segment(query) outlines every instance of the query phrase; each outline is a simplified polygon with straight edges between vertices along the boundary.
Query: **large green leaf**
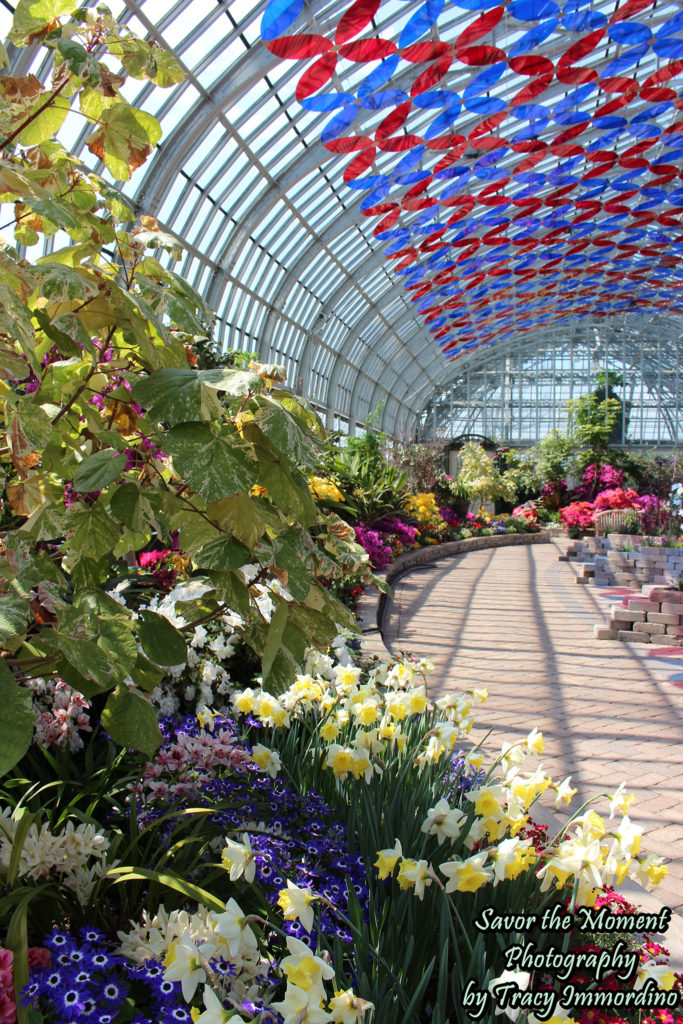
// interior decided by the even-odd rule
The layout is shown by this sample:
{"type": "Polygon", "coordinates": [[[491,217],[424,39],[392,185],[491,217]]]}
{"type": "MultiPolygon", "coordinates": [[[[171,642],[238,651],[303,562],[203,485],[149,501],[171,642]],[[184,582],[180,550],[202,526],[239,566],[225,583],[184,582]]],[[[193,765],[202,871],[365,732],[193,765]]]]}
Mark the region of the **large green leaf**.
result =
{"type": "Polygon", "coordinates": [[[214,522],[218,523],[222,528],[230,531],[235,537],[249,548],[253,549],[265,530],[265,522],[260,512],[259,499],[253,498],[248,493],[239,493],[232,496],[207,505],[206,514],[214,522]]]}
{"type": "Polygon", "coordinates": [[[67,266],[47,260],[41,260],[33,269],[43,296],[55,303],[61,303],[73,300],[82,301],[93,298],[99,292],[95,280],[88,275],[87,271],[67,266]]]}
{"type": "Polygon", "coordinates": [[[117,479],[125,469],[127,461],[126,456],[111,449],[96,452],[86,458],[78,467],[73,480],[74,488],[79,492],[89,492],[101,490],[117,479]]]}
{"type": "Polygon", "coordinates": [[[76,554],[96,559],[111,552],[117,542],[120,532],[119,526],[114,522],[101,505],[97,504],[89,509],[80,509],[71,513],[68,524],[74,528],[70,541],[70,550],[76,554]]]}
{"type": "Polygon", "coordinates": [[[117,181],[126,181],[130,178],[132,171],[143,164],[161,138],[161,128],[158,121],[150,114],[135,108],[124,102],[118,102],[102,112],[99,129],[86,140],[86,144],[92,153],[102,160],[107,168],[117,181]]]}
{"type": "Polygon", "coordinates": [[[33,708],[31,691],[18,685],[4,661],[0,661],[0,706],[2,710],[0,717],[0,777],[17,764],[29,748],[33,735],[35,718],[33,708]]]}
{"type": "Polygon", "coordinates": [[[137,623],[137,632],[140,643],[145,654],[155,664],[166,667],[185,663],[187,656],[187,647],[183,634],[172,625],[163,615],[150,611],[140,611],[137,623]]]}
{"type": "Polygon", "coordinates": [[[135,683],[142,689],[150,693],[160,684],[165,674],[164,670],[151,662],[143,655],[139,653],[135,666],[131,672],[131,676],[135,683]]]}
{"type": "Polygon", "coordinates": [[[73,13],[79,5],[79,0],[18,0],[15,11],[10,38],[17,46],[26,45],[29,37],[35,37],[50,27],[57,18],[73,13]]]}
{"type": "Polygon", "coordinates": [[[210,571],[208,576],[216,588],[216,595],[219,600],[225,603],[230,610],[235,612],[245,620],[249,618],[251,612],[249,592],[248,588],[242,580],[239,574],[233,571],[226,572],[210,571]]]}
{"type": "MultiPolygon", "coordinates": [[[[47,336],[52,341],[56,344],[61,354],[67,357],[79,357],[81,354],[81,349],[71,336],[71,335],[64,331],[51,320],[43,310],[34,310],[33,315],[41,329],[47,336]]],[[[57,318],[57,320],[62,320],[65,318],[57,318]]]]}
{"type": "Polygon", "coordinates": [[[172,517],[170,525],[172,530],[178,530],[179,536],[179,546],[185,553],[193,556],[209,541],[216,538],[218,534],[216,526],[205,517],[198,512],[193,512],[189,509],[178,512],[172,517]]]}
{"type": "Polygon", "coordinates": [[[65,512],[49,503],[45,503],[35,512],[29,518],[22,528],[37,542],[42,541],[53,541],[63,536],[66,531],[67,519],[65,512]]]}
{"type": "Polygon", "coordinates": [[[109,690],[119,681],[119,674],[118,667],[112,665],[108,653],[101,648],[97,643],[90,639],[77,639],[53,631],[41,639],[41,643],[49,651],[60,652],[68,663],[85,680],[93,684],[100,690],[109,690]]]}
{"type": "Polygon", "coordinates": [[[10,594],[0,596],[0,643],[5,644],[21,636],[25,633],[29,617],[29,604],[28,600],[10,594]]]}
{"type": "Polygon", "coordinates": [[[30,111],[25,120],[31,119],[19,136],[20,143],[25,146],[39,145],[55,136],[63,124],[70,109],[70,103],[68,98],[58,94],[53,90],[40,94],[32,111],[30,111]]]}
{"type": "Polygon", "coordinates": [[[226,536],[219,536],[206,543],[195,557],[196,564],[202,569],[211,569],[224,571],[235,570],[252,561],[252,555],[248,548],[232,537],[226,536]]]}
{"type": "MultiPolygon", "coordinates": [[[[286,456],[269,448],[257,445],[256,450],[259,463],[258,483],[266,488],[271,499],[291,518],[296,520],[303,526],[311,526],[317,518],[317,510],[304,477],[294,467],[290,467],[286,456]]],[[[250,438],[254,435],[250,430],[250,438]]]]}
{"type": "MultiPolygon", "coordinates": [[[[20,342],[25,352],[32,346],[34,339],[34,330],[31,320],[30,312],[27,307],[10,285],[0,278],[0,332],[20,342]]],[[[24,363],[25,371],[18,379],[28,376],[28,365],[24,363]]],[[[0,263],[0,268],[4,273],[4,268],[0,263]]],[[[7,373],[2,373],[3,378],[7,373]]],[[[7,372],[11,372],[11,366],[7,372]]]]}
{"type": "Polygon", "coordinates": [[[310,574],[302,560],[303,540],[298,528],[289,528],[274,538],[272,544],[276,566],[288,572],[287,588],[296,601],[304,601],[308,594],[312,582],[310,574]]]}
{"type": "Polygon", "coordinates": [[[98,634],[97,645],[107,656],[113,669],[115,681],[120,682],[130,676],[137,661],[138,651],[135,638],[129,628],[119,618],[104,619],[98,618],[98,634]]]}
{"type": "Polygon", "coordinates": [[[155,496],[148,488],[144,493],[134,482],[127,482],[116,488],[110,496],[110,511],[114,517],[135,532],[143,532],[146,526],[157,526],[157,517],[152,502],[155,496]]]}
{"type": "Polygon", "coordinates": [[[124,687],[118,687],[109,697],[101,716],[102,724],[113,740],[123,746],[139,750],[151,758],[163,740],[158,726],[156,709],[138,691],[124,687]]]}
{"type": "Polygon", "coordinates": [[[300,669],[300,661],[295,659],[292,654],[286,647],[282,646],[276,653],[267,670],[263,672],[263,688],[274,695],[282,694],[293,682],[297,673],[300,669]]]}
{"type": "Polygon", "coordinates": [[[7,406],[6,414],[8,438],[12,446],[13,454],[20,459],[35,450],[42,450],[49,442],[53,428],[50,418],[29,396],[17,400],[13,407],[7,406]]]}
{"type": "Polygon", "coordinates": [[[262,664],[264,679],[269,673],[274,660],[281,647],[284,632],[288,617],[288,607],[286,601],[278,599],[269,624],[263,653],[262,664]]]}
{"type": "Polygon", "coordinates": [[[295,417],[279,403],[268,397],[263,395],[251,400],[254,407],[254,420],[278,450],[288,453],[295,462],[305,466],[314,466],[322,448],[320,441],[299,423],[295,417]]]}
{"type": "Polygon", "coordinates": [[[222,415],[223,409],[213,389],[203,384],[196,370],[168,368],[159,370],[150,376],[139,380],[134,383],[132,391],[133,400],[146,408],[150,419],[173,426],[195,420],[209,421],[217,419],[222,415]]]}
{"type": "Polygon", "coordinates": [[[9,347],[7,342],[0,346],[0,379],[7,380],[20,380],[28,376],[29,369],[28,362],[9,347]]]}
{"type": "Polygon", "coordinates": [[[248,490],[254,481],[255,467],[248,454],[241,445],[237,432],[224,427],[216,434],[208,424],[196,423],[184,423],[171,429],[164,440],[164,446],[171,456],[177,473],[185,479],[191,489],[199,494],[208,502],[248,490]]]}

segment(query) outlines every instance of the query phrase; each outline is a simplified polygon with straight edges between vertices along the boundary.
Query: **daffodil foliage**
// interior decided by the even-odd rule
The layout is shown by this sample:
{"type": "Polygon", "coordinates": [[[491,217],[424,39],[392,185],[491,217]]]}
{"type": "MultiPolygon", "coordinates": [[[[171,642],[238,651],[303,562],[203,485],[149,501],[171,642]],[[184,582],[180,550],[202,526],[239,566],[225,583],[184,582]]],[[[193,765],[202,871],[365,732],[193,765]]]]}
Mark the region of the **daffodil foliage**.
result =
{"type": "Polygon", "coordinates": [[[0,394],[3,410],[1,451],[0,666],[0,773],[8,770],[27,750],[33,729],[30,694],[21,684],[29,677],[60,676],[89,699],[101,697],[103,726],[119,743],[151,753],[161,739],[148,696],[169,666],[186,660],[185,631],[230,609],[240,616],[244,638],[262,658],[264,686],[275,693],[289,686],[308,644],[326,645],[350,615],[316,580],[364,559],[345,523],[320,515],[303,474],[314,467],[324,433],[306,403],[286,392],[280,367],[198,370],[191,366],[192,345],[210,338],[214,316],[193,289],[169,268],[179,244],[148,216],[135,226],[135,213],[121,193],[71,155],[54,137],[67,117],[81,119],[88,132],[86,144],[116,181],[126,180],[151,154],[162,133],[156,118],[127,104],[121,93],[127,77],[147,78],[161,88],[180,81],[184,72],[170,54],[120,28],[105,9],[79,10],[74,0],[18,0],[11,39],[17,47],[40,43],[53,62],[47,85],[33,77],[0,76],[0,198],[20,247],[52,240],[50,253],[31,262],[6,242],[0,248],[0,394]],[[116,587],[135,564],[135,553],[152,543],[180,548],[186,573],[197,580],[194,599],[181,608],[182,628],[150,609],[138,614],[116,599],[116,587]]]}

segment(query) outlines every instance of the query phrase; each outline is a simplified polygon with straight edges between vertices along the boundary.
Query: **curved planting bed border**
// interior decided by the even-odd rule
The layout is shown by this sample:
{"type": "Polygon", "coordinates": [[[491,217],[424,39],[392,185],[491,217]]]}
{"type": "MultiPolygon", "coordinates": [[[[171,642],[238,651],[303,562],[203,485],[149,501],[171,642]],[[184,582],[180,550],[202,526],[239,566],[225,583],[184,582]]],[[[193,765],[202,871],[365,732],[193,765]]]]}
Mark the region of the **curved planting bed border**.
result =
{"type": "MultiPolygon", "coordinates": [[[[424,547],[406,552],[394,559],[384,574],[378,574],[391,586],[394,581],[415,567],[442,559],[441,558],[489,548],[545,543],[550,543],[550,533],[544,530],[537,533],[519,534],[508,534],[470,538],[424,547]]],[[[373,588],[367,588],[359,602],[357,613],[360,622],[364,651],[385,659],[390,653],[383,643],[383,624],[392,599],[373,588]]]]}

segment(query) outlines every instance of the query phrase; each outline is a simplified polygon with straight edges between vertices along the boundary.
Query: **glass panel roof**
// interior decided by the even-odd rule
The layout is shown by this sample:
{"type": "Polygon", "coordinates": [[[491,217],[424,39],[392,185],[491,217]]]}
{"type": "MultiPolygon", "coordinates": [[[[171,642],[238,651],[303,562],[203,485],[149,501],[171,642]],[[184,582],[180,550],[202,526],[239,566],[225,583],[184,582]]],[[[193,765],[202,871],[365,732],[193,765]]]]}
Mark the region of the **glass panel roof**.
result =
{"type": "MultiPolygon", "coordinates": [[[[113,0],[109,8],[135,31],[176,52],[187,71],[186,81],[166,91],[130,79],[125,97],[160,117],[165,134],[155,156],[123,187],[139,208],[190,245],[182,269],[218,311],[221,340],[289,363],[291,385],[311,394],[330,414],[358,424],[378,402],[385,402],[384,428],[409,431],[426,403],[465,372],[519,344],[561,344],[569,329],[578,337],[603,320],[622,331],[633,363],[645,339],[653,336],[677,366],[682,300],[683,14],[675,0],[368,0],[335,2],[291,0],[113,0]]],[[[108,174],[83,145],[84,128],[74,113],[64,126],[64,138],[98,173],[108,174]]],[[[16,73],[46,73],[33,51],[13,52],[16,73]]]]}

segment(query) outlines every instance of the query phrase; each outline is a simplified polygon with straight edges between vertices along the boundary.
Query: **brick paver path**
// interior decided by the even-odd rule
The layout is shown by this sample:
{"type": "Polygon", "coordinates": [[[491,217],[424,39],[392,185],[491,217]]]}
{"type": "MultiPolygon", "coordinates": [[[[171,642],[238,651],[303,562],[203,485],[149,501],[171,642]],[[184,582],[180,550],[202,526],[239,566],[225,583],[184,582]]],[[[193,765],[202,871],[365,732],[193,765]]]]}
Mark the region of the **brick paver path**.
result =
{"type": "Polygon", "coordinates": [[[630,817],[644,828],[643,850],[667,858],[670,874],[655,891],[661,901],[681,911],[683,902],[683,650],[666,654],[653,646],[594,640],[592,632],[595,621],[602,621],[609,604],[592,588],[576,585],[572,564],[557,561],[562,540],[552,544],[484,550],[456,556],[413,571],[395,584],[395,600],[384,637],[388,648],[431,658],[436,666],[428,688],[433,699],[452,689],[488,687],[489,700],[476,708],[474,737],[479,738],[491,727],[494,731],[486,746],[521,738],[535,725],[542,730],[547,748],[540,762],[555,779],[570,775],[579,792],[572,806],[601,791],[612,792],[622,779],[636,797],[630,817]]]}

